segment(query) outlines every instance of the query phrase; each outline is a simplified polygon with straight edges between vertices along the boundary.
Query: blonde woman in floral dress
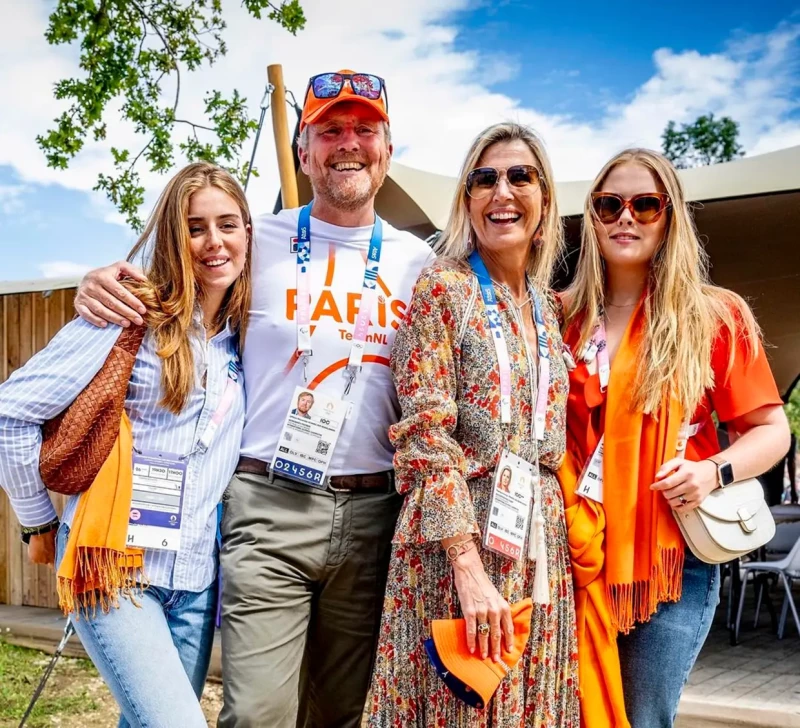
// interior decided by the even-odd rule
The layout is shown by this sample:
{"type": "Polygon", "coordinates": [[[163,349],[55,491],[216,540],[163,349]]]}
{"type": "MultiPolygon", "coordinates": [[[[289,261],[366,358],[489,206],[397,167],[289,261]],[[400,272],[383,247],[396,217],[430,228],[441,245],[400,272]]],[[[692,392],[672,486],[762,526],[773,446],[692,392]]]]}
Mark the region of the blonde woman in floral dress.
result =
{"type": "Polygon", "coordinates": [[[371,728],[566,728],[579,726],[578,675],[574,604],[562,498],[553,470],[559,467],[565,450],[565,412],[568,383],[558,322],[547,287],[563,241],[549,162],[539,139],[527,128],[506,122],[488,128],[475,140],[464,164],[448,227],[441,238],[441,261],[422,274],[394,347],[392,366],[403,416],[389,434],[397,450],[395,461],[398,489],[407,495],[396,531],[376,660],[366,718],[371,728]],[[509,605],[531,596],[534,600],[530,637],[522,658],[507,675],[485,709],[470,708],[449,691],[430,664],[424,648],[432,620],[464,617],[468,643],[479,657],[499,659],[502,644],[509,645],[513,628],[509,605]],[[533,511],[539,522],[538,550],[516,561],[482,546],[497,463],[505,449],[532,465],[538,461],[541,474],[533,511]],[[510,372],[510,411],[501,400],[501,356],[490,333],[495,331],[487,315],[499,315],[510,372]],[[479,284],[479,278],[493,290],[496,304],[479,284]]]}

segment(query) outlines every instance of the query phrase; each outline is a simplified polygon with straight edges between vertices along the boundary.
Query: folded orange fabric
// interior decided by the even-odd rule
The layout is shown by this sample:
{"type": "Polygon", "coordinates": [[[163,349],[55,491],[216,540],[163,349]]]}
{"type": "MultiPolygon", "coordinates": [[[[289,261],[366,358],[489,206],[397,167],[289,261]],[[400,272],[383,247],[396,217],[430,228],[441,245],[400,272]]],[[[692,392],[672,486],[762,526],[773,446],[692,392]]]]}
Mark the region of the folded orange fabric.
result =
{"type": "Polygon", "coordinates": [[[527,646],[530,634],[533,603],[531,597],[510,605],[514,627],[513,648],[509,652],[505,647],[505,640],[502,641],[501,662],[497,663],[490,657],[483,659],[477,654],[471,654],[468,647],[464,619],[433,620],[431,626],[432,638],[426,642],[426,650],[438,674],[461,699],[479,709],[485,708],[508,672],[517,664],[527,646]]]}
{"type": "Polygon", "coordinates": [[[618,650],[612,616],[608,605],[604,571],[604,531],[606,524],[604,506],[575,494],[582,468],[571,453],[567,452],[564,462],[557,474],[562,487],[575,595],[581,704],[581,725],[585,728],[630,728],[625,710],[618,650]]]}
{"type": "Polygon", "coordinates": [[[68,542],[56,576],[59,605],[66,614],[93,616],[98,603],[104,612],[117,605],[119,595],[132,596],[145,582],[143,571],[143,550],[126,547],[127,533],[133,486],[132,465],[132,427],[127,415],[123,412],[119,435],[109,455],[91,486],[80,497],[71,526],[68,542]]]}

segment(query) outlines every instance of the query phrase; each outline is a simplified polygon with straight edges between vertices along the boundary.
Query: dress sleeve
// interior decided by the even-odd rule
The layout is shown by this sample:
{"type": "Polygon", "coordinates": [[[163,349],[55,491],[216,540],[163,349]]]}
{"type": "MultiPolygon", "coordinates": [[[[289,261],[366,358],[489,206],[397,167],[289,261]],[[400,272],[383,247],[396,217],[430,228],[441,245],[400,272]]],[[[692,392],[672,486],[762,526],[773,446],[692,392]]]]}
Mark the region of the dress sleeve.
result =
{"type": "Polygon", "coordinates": [[[395,543],[422,544],[462,534],[478,532],[474,509],[465,477],[466,462],[462,449],[453,436],[457,421],[458,333],[457,310],[464,307],[463,297],[454,295],[456,288],[460,291],[465,286],[457,284],[457,272],[432,270],[423,273],[417,283],[411,303],[395,340],[391,364],[402,412],[401,421],[390,429],[390,438],[397,451],[394,460],[398,490],[408,495],[395,535],[395,543]]]}
{"type": "Polygon", "coordinates": [[[7,493],[12,507],[22,526],[37,526],[48,522],[57,516],[39,472],[39,460],[42,438],[41,426],[67,408],[101,368],[123,329],[115,325],[97,328],[81,319],[75,319],[60,330],[50,343],[0,386],[0,484],[7,493]]]}
{"type": "Polygon", "coordinates": [[[759,340],[755,358],[742,332],[731,333],[727,327],[721,326],[712,350],[712,366],[715,378],[715,386],[709,393],[711,403],[721,422],[728,422],[765,406],[778,405],[783,404],[762,344],[759,340]],[[733,361],[729,371],[730,355],[733,347],[733,361]]]}

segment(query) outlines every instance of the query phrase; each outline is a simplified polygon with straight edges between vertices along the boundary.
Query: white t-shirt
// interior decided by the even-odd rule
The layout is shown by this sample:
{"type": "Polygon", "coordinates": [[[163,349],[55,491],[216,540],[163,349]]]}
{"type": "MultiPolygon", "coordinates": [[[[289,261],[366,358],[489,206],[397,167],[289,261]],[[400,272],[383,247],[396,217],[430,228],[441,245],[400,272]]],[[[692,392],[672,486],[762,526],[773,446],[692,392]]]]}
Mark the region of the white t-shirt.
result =
{"type": "MultiPolygon", "coordinates": [[[[291,396],[298,385],[342,399],[346,380],[343,373],[350,354],[352,332],[360,301],[367,251],[373,227],[342,228],[311,217],[311,319],[313,355],[308,362],[308,384],[304,384],[302,360],[297,357],[296,301],[296,240],[299,209],[259,217],[255,222],[253,262],[253,298],[243,358],[247,405],[242,455],[272,462],[287,410],[296,405],[291,396]]],[[[328,472],[330,476],[388,471],[392,466],[393,449],[388,439],[388,428],[398,420],[399,408],[388,362],[395,334],[410,300],[412,289],[422,268],[434,259],[428,244],[409,233],[398,231],[383,220],[383,240],[378,280],[379,296],[372,315],[362,369],[346,399],[353,402],[353,412],[344,425],[328,472]]]]}

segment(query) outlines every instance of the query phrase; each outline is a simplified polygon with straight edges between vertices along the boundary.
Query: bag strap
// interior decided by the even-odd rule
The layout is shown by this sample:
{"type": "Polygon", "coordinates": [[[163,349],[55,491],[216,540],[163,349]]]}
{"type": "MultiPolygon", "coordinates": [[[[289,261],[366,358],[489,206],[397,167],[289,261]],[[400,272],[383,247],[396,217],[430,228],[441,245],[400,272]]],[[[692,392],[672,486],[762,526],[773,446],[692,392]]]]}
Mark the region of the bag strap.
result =
{"type": "Polygon", "coordinates": [[[115,346],[125,351],[135,358],[137,354],[147,330],[146,325],[139,326],[137,325],[132,325],[123,330],[116,343],[115,346]]]}

